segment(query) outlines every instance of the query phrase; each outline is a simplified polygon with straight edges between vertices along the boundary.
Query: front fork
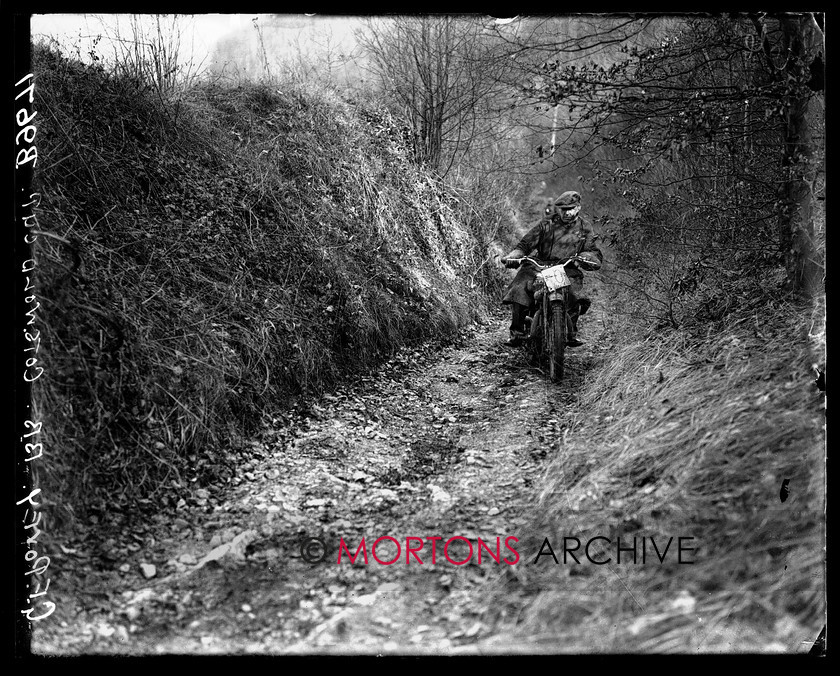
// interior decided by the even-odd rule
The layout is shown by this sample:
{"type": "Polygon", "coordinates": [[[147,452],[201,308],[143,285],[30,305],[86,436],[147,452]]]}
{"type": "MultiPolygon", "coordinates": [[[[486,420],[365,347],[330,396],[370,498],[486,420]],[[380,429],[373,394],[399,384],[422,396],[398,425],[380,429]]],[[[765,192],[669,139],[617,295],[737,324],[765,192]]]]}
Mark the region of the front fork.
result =
{"type": "Polygon", "coordinates": [[[550,315],[552,301],[558,300],[563,301],[564,308],[567,319],[567,328],[569,324],[566,287],[564,287],[552,292],[542,293],[536,303],[536,309],[530,325],[529,336],[532,339],[540,338],[545,346],[547,344],[549,327],[547,322],[543,320],[550,315]]]}

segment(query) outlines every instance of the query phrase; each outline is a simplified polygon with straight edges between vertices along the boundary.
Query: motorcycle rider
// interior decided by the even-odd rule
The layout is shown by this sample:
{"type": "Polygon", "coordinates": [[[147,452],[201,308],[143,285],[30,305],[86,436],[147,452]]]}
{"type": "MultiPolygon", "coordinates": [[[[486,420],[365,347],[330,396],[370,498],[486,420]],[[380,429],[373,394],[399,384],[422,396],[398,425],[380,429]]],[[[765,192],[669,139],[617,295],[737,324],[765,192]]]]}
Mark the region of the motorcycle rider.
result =
{"type": "MultiPolygon", "coordinates": [[[[511,260],[524,257],[536,250],[535,258],[543,262],[562,262],[576,254],[587,260],[586,269],[598,269],[602,264],[603,256],[596,243],[597,237],[589,221],[580,215],[581,195],[575,191],[565,191],[554,201],[553,208],[547,207],[543,218],[523,236],[515,248],[501,260],[508,267],[517,267],[511,260]]],[[[519,269],[503,297],[502,303],[512,305],[512,321],[510,327],[510,340],[505,344],[514,346],[520,344],[526,335],[526,317],[530,313],[533,317],[534,301],[533,283],[537,273],[531,266],[523,265],[519,269]]],[[[589,309],[592,301],[582,294],[583,274],[575,262],[566,266],[565,270],[572,284],[568,296],[568,312],[571,322],[567,345],[574,347],[584,344],[577,337],[577,319],[589,309]]]]}

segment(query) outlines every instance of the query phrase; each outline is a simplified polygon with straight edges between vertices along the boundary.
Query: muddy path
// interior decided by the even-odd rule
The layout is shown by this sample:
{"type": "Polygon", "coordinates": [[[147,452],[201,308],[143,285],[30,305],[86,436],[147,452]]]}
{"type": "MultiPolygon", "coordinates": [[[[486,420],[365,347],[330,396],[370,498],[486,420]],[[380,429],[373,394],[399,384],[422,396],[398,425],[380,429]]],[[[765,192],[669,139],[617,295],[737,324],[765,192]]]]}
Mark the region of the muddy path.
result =
{"type": "Polygon", "coordinates": [[[192,489],[176,507],[143,524],[125,524],[117,536],[104,539],[96,528],[61,547],[53,563],[58,572],[52,587],[59,605],[54,617],[33,627],[33,652],[53,654],[107,653],[112,654],[466,653],[528,649],[512,639],[517,616],[529,599],[522,586],[513,584],[504,604],[487,590],[516,580],[529,554],[521,540],[545,465],[563,432],[565,416],[576,407],[575,390],[605,345],[599,339],[605,330],[597,303],[581,322],[584,346],[567,352],[567,380],[552,386],[523,349],[505,347],[508,317],[501,313],[468,329],[452,347],[409,349],[397,354],[375,374],[336,391],[275,424],[244,448],[236,475],[229,483],[192,489]],[[337,561],[342,537],[353,555],[364,537],[368,557],[337,561]],[[324,561],[311,563],[322,551],[316,537],[326,545],[324,561]]]}

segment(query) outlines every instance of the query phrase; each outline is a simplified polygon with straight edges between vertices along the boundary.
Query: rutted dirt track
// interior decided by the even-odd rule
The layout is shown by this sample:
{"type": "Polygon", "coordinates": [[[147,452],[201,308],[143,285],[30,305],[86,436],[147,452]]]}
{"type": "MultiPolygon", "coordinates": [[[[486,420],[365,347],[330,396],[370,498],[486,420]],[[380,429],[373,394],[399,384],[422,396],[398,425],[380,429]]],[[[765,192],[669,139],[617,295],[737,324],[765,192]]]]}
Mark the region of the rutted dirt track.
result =
{"type": "MultiPolygon", "coordinates": [[[[121,539],[97,542],[96,534],[68,544],[56,558],[57,578],[53,583],[59,607],[53,618],[34,627],[33,652],[54,654],[255,653],[444,653],[515,649],[505,638],[516,622],[515,603],[500,610],[485,593],[489,584],[519,575],[518,566],[534,553],[511,540],[521,559],[517,566],[493,562],[486,550],[461,567],[444,559],[443,544],[454,535],[500,545],[500,556],[515,559],[504,538],[522,536],[545,459],[562,430],[560,411],[574,405],[574,391],[598,347],[601,314],[594,304],[592,313],[582,320],[584,347],[567,351],[568,381],[551,386],[522,349],[505,348],[507,316],[471,328],[454,347],[403,351],[372,376],[323,398],[250,444],[233,486],[195,489],[173,514],[160,514],[158,521],[126,529],[121,539]],[[393,536],[401,545],[400,558],[392,565],[380,565],[370,556],[372,543],[381,536],[393,536]],[[364,536],[370,563],[335,562],[342,536],[354,552],[364,536]],[[325,561],[311,564],[301,557],[301,541],[319,537],[328,544],[325,561]],[[406,564],[406,537],[438,538],[434,565],[431,540],[406,564]]],[[[385,540],[375,550],[382,562],[394,559],[397,547],[385,540]]],[[[456,540],[447,552],[454,561],[467,559],[466,543],[456,540]]]]}

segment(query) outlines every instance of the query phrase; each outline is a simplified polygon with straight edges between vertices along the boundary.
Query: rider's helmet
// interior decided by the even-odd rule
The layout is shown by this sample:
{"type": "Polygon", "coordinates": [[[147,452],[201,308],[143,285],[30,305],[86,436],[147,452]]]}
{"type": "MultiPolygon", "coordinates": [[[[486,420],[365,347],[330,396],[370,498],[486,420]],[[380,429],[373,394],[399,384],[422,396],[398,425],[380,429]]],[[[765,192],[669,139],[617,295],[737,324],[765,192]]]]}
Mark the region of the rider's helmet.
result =
{"type": "Polygon", "coordinates": [[[563,223],[571,223],[577,216],[581,207],[581,197],[579,193],[575,191],[566,191],[559,196],[555,201],[554,205],[558,212],[563,223]]]}

